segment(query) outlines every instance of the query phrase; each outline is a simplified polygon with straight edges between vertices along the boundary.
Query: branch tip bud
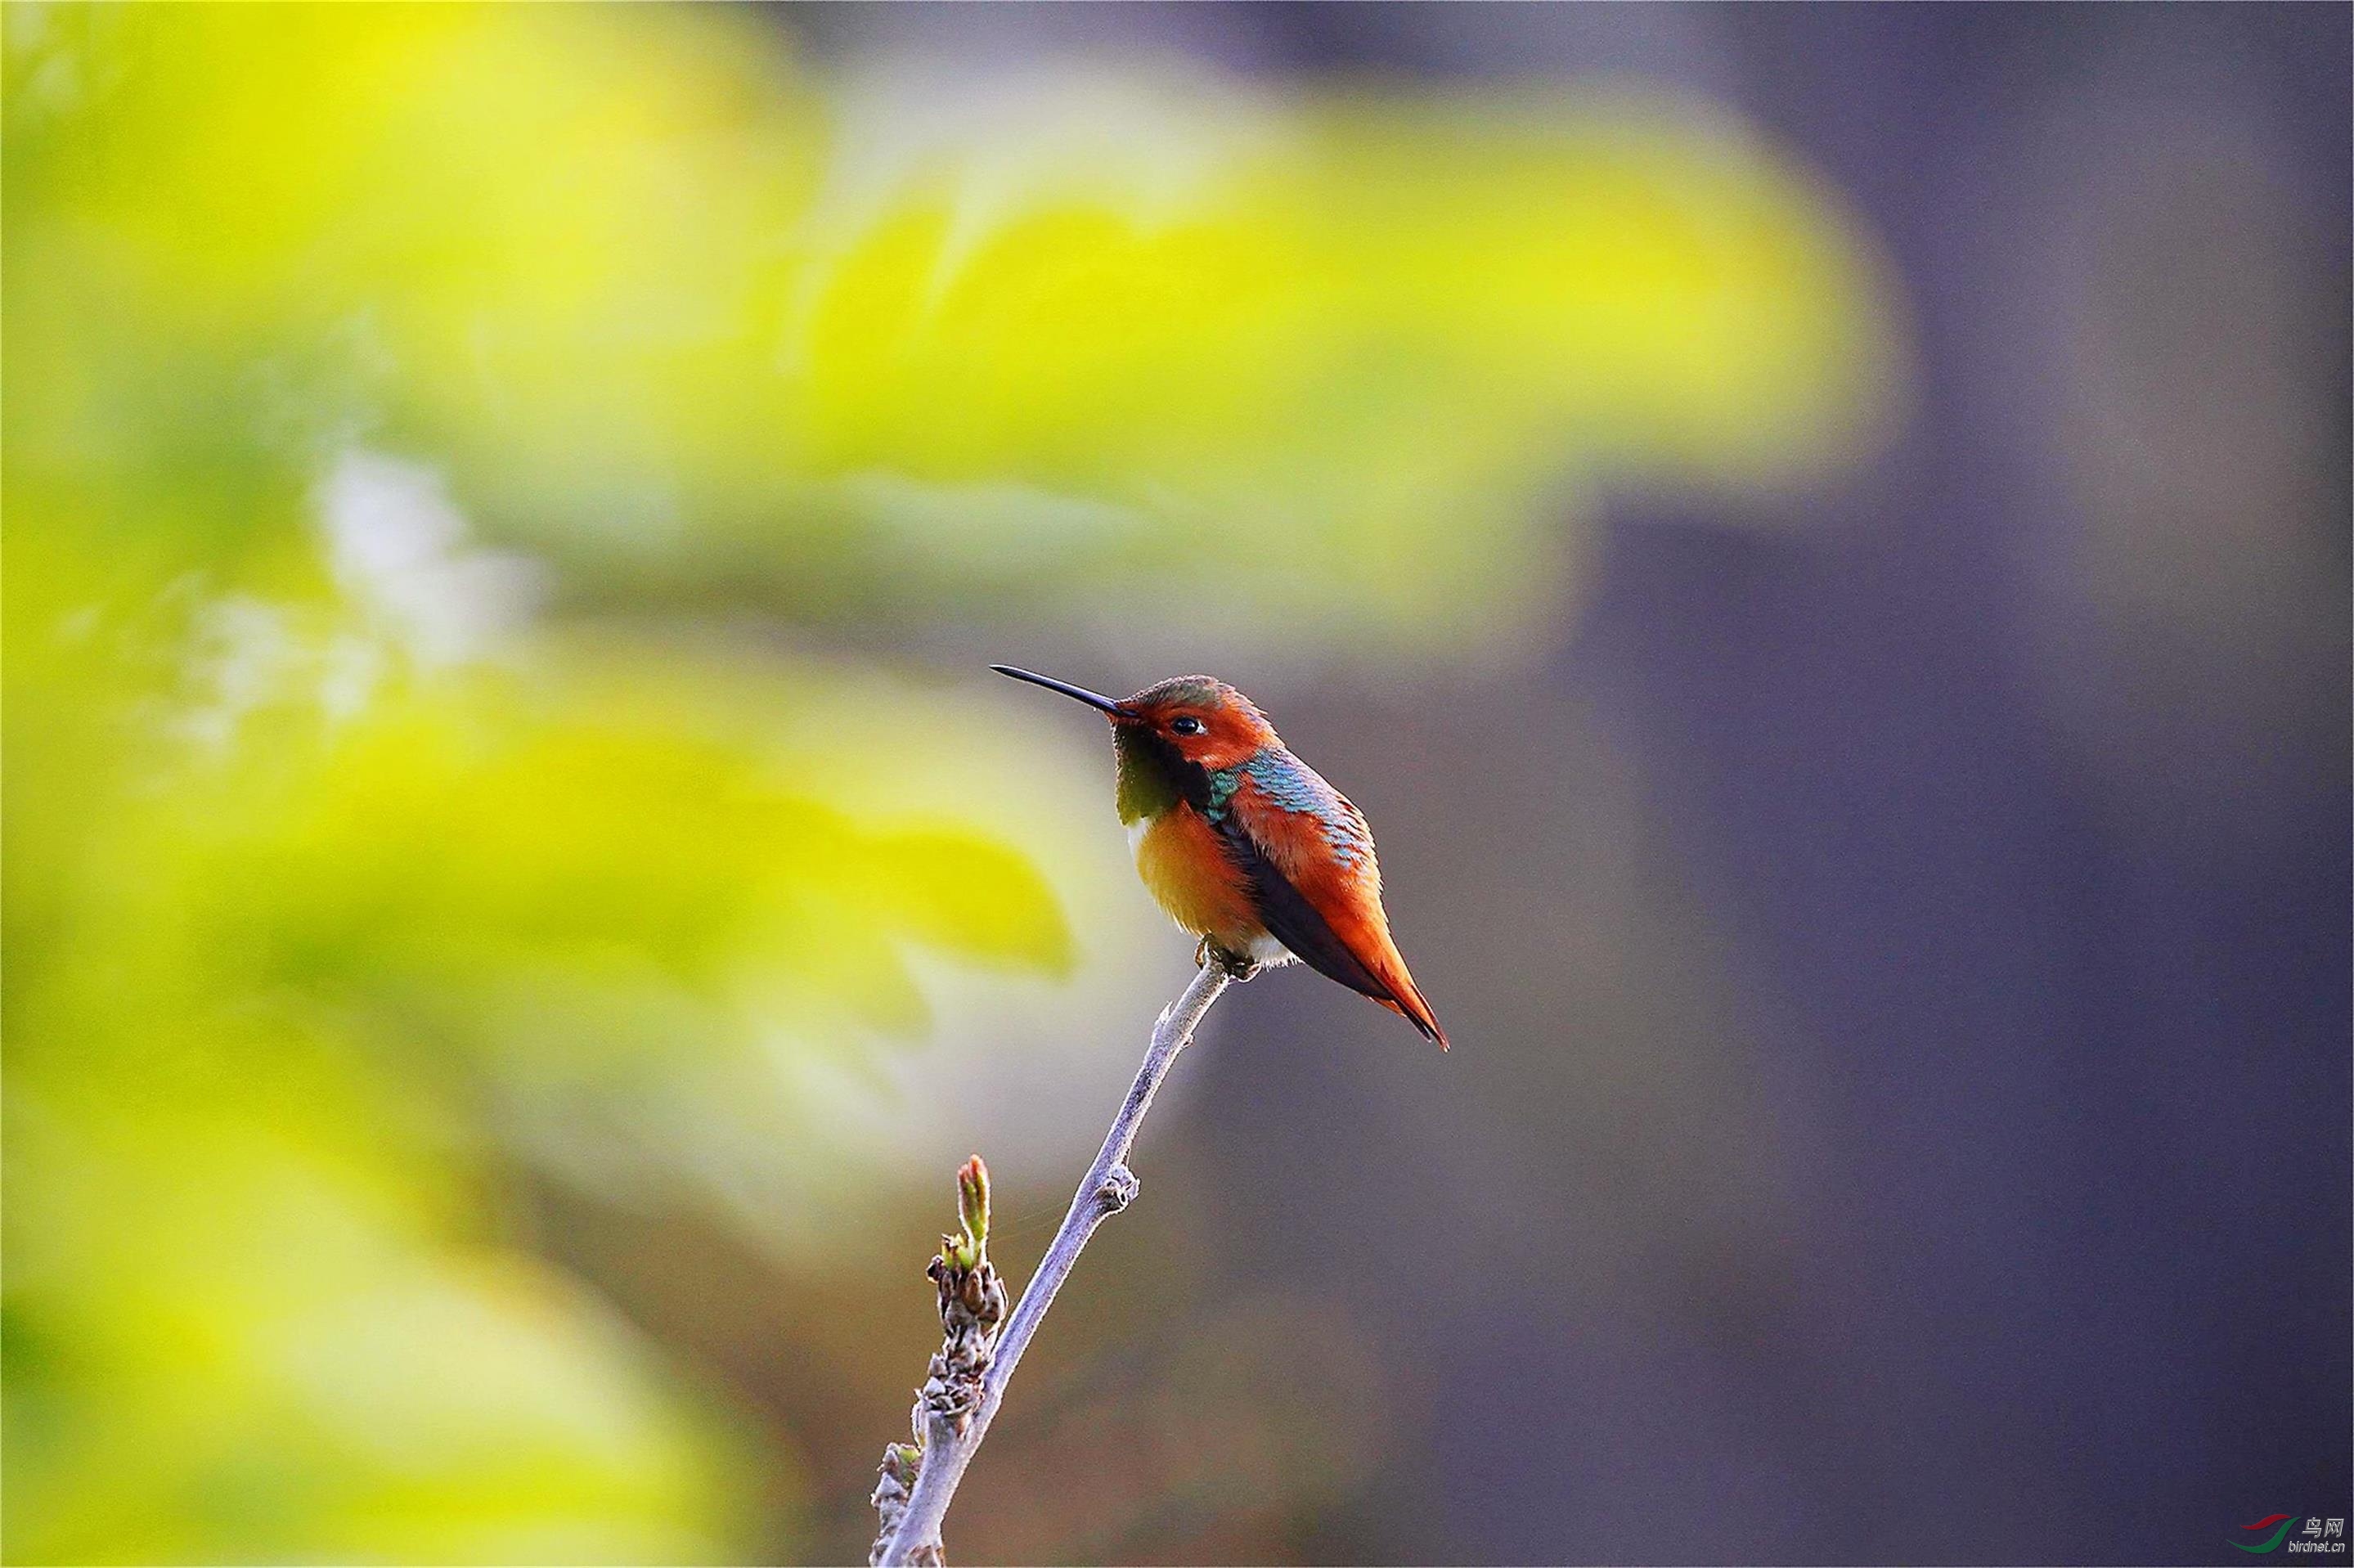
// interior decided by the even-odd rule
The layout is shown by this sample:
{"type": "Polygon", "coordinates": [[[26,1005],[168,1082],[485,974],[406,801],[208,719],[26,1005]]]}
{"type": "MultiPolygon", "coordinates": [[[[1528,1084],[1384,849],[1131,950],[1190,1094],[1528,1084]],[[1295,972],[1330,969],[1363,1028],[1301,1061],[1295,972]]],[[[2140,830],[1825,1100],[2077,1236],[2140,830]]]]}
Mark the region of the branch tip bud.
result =
{"type": "Polygon", "coordinates": [[[958,1180],[960,1221],[977,1255],[985,1245],[989,1228],[990,1213],[989,1172],[981,1158],[976,1153],[960,1170],[958,1180]]]}

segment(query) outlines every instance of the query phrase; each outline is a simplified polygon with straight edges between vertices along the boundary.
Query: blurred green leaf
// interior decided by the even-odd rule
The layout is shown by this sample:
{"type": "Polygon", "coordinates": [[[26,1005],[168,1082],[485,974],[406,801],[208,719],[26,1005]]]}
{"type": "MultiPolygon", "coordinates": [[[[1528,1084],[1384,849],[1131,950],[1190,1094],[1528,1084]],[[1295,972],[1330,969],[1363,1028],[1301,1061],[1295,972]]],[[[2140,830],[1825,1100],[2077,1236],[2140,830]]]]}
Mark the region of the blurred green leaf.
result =
{"type": "Polygon", "coordinates": [[[1179,70],[1067,59],[1012,79],[885,71],[828,93],[743,15],[316,9],[295,22],[195,6],[104,19],[65,7],[20,26],[16,142],[31,177],[8,194],[13,357],[40,373],[37,420],[51,435],[139,418],[203,443],[240,424],[313,446],[362,430],[390,446],[450,454],[461,493],[493,531],[553,553],[576,597],[719,592],[821,618],[882,602],[1081,606],[1204,632],[1478,644],[1546,609],[1574,579],[1588,494],[1606,482],[1772,486],[1842,462],[1887,410],[1893,349],[1877,262],[1828,196],[1737,125],[1676,101],[1587,92],[1570,103],[1342,93],[1288,100],[1179,70]]]}
{"type": "MultiPolygon", "coordinates": [[[[238,671],[144,690],[129,676],[171,668],[139,657],[57,656],[31,638],[54,620],[10,618],[9,728],[51,736],[10,783],[9,1266],[12,1558],[33,1560],[388,1556],[403,1560],[682,1560],[729,1555],[731,1444],[673,1408],[642,1346],[470,1218],[490,1206],[472,1106],[483,1092],[628,1094],[771,1050],[779,1021],[805,1050],[918,1026],[924,1005],[902,954],[910,943],[1004,965],[1065,967],[1070,941],[1055,898],[1027,864],[960,826],[868,815],[829,799],[824,737],[795,734],[787,691],[739,666],[697,665],[641,648],[535,642],[520,662],[419,672],[322,608],[270,614],[249,603],[238,671]],[[374,646],[382,687],[347,713],[331,700],[336,666],[374,646]]],[[[48,588],[83,577],[45,552],[48,588]]]]}

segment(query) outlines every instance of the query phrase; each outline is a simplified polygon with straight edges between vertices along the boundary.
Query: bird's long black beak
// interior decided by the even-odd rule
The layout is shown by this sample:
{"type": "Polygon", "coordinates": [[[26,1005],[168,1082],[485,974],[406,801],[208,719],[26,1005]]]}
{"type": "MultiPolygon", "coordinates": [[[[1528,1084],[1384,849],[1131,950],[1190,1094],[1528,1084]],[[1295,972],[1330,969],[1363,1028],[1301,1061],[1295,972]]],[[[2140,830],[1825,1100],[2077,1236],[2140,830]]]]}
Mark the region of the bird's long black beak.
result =
{"type": "Polygon", "coordinates": [[[1055,692],[1097,708],[1116,719],[1133,718],[1136,715],[1121,703],[1087,689],[1013,666],[994,664],[988,667],[998,673],[1055,692]]]}

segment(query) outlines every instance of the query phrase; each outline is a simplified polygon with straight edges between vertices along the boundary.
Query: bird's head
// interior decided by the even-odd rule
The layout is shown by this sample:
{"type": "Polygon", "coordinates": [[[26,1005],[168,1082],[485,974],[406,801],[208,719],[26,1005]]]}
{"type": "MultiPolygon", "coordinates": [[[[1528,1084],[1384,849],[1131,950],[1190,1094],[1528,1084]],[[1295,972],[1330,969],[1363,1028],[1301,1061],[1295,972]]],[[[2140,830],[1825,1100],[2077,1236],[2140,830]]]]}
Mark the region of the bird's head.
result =
{"type": "Polygon", "coordinates": [[[1132,726],[1166,745],[1183,759],[1212,771],[1241,765],[1266,746],[1280,743],[1277,734],[1261,711],[1237,689],[1210,676],[1195,675],[1172,678],[1150,686],[1119,705],[1125,713],[1111,716],[1116,726],[1132,726]]]}
{"type": "Polygon", "coordinates": [[[1175,774],[1187,768],[1212,772],[1241,765],[1264,747],[1281,742],[1261,710],[1235,688],[1212,677],[1198,675],[1166,679],[1122,701],[1012,666],[991,665],[994,672],[1055,691],[1100,710],[1111,723],[1126,773],[1131,762],[1140,769],[1175,774]]]}

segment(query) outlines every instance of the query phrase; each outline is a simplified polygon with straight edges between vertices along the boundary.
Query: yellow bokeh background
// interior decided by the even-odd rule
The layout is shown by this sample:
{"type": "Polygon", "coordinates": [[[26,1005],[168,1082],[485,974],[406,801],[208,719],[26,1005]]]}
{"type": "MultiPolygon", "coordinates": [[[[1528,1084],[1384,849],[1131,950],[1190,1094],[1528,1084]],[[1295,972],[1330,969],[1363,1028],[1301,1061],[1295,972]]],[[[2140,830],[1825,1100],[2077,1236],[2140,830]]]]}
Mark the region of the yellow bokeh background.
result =
{"type": "Polygon", "coordinates": [[[822,1257],[886,1171],[880,1144],[843,1135],[925,1050],[944,976],[983,997],[1128,961],[1093,916],[1077,821],[1023,807],[1100,784],[1044,715],[1000,724],[924,664],[941,630],[1033,627],[1441,663],[1493,657],[1580,590],[1594,496],[1621,482],[1768,493],[1841,466],[1891,418],[1900,355],[1878,263],[1827,194],[1736,122],[1656,95],[1442,95],[1362,82],[1280,90],[1153,58],[1067,59],[999,80],[809,62],[748,9],[15,5],[5,9],[6,1544],[10,1561],[691,1561],[803,1551],[802,1460],[571,1270],[516,1194],[568,1183],[693,1188],[726,1231],[764,1205],[803,1211],[793,1245],[822,1257]]]}

